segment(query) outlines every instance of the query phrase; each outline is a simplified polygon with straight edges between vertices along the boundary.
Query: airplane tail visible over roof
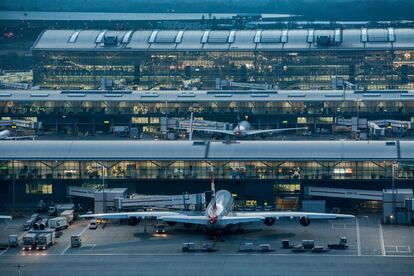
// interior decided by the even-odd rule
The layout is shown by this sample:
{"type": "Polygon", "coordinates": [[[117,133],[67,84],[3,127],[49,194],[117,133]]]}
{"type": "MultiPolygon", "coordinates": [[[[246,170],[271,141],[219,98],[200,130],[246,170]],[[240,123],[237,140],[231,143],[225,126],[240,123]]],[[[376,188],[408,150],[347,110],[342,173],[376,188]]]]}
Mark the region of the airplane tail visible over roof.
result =
{"type": "Polygon", "coordinates": [[[214,167],[212,164],[211,169],[211,185],[212,197],[215,197],[215,190],[214,175],[214,167]]]}

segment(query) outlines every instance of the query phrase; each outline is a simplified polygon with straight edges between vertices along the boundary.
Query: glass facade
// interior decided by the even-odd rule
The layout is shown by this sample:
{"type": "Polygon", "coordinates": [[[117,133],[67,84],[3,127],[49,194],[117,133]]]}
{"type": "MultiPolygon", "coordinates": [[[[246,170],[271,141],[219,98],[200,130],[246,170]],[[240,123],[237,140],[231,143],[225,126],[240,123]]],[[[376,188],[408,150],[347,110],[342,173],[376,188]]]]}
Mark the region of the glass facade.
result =
{"type": "Polygon", "coordinates": [[[382,115],[391,115],[395,114],[408,115],[414,113],[414,101],[392,101],[388,100],[352,101],[327,100],[314,102],[288,101],[249,101],[225,100],[206,102],[163,102],[117,101],[26,101],[9,101],[3,98],[0,102],[0,113],[4,116],[25,116],[46,115],[51,114],[56,115],[63,114],[67,115],[76,114],[96,114],[119,115],[134,115],[133,122],[144,123],[155,123],[159,122],[159,118],[166,114],[176,116],[183,115],[187,117],[189,113],[193,112],[195,116],[206,116],[213,114],[231,114],[237,112],[249,115],[298,115],[299,120],[306,121],[305,117],[317,115],[321,117],[317,120],[328,122],[332,120],[328,116],[340,116],[359,113],[361,115],[367,115],[377,113],[382,113],[382,115]]]}
{"type": "Polygon", "coordinates": [[[102,78],[114,81],[117,86],[139,89],[182,89],[186,87],[195,87],[201,89],[210,89],[216,87],[216,79],[222,79],[231,81],[273,85],[281,89],[331,89],[334,76],[353,83],[360,89],[414,89],[414,50],[408,50],[376,50],[336,50],[292,51],[286,50],[282,52],[272,51],[217,51],[213,50],[193,51],[97,51],[51,51],[37,50],[33,52],[34,62],[34,84],[45,88],[58,89],[96,89],[100,87],[102,78]]]}
{"type": "MultiPolygon", "coordinates": [[[[316,179],[325,180],[337,180],[341,179],[350,180],[369,180],[390,179],[392,175],[392,162],[386,161],[288,161],[217,161],[212,162],[202,161],[85,161],[10,161],[1,163],[0,179],[29,180],[35,184],[37,179],[47,186],[47,181],[59,179],[86,180],[101,180],[104,173],[104,179],[134,179],[138,180],[153,179],[164,179],[168,180],[177,179],[210,179],[211,164],[215,169],[215,178],[224,180],[243,179],[253,179],[308,180],[316,179]]],[[[414,180],[414,162],[399,162],[396,175],[396,179],[414,180]]],[[[26,191],[33,193],[51,193],[51,187],[45,186],[26,186],[26,191]]]]}
{"type": "Polygon", "coordinates": [[[139,101],[139,96],[136,100],[120,101],[72,101],[68,100],[56,101],[41,101],[37,100],[17,101],[5,98],[0,101],[0,116],[4,118],[21,119],[28,119],[32,121],[41,122],[44,130],[57,132],[69,128],[76,128],[72,132],[86,132],[93,133],[99,130],[106,132],[114,125],[120,125],[132,127],[137,127],[139,131],[156,133],[160,130],[163,118],[187,119],[192,111],[197,120],[207,120],[237,123],[237,115],[246,116],[255,128],[293,126],[306,126],[312,130],[318,127],[327,126],[330,130],[339,118],[349,118],[357,116],[371,120],[382,119],[389,119],[413,121],[414,107],[414,100],[404,100],[398,101],[382,100],[340,101],[336,100],[310,101],[301,101],[297,98],[293,101],[238,101],[236,96],[232,99],[221,99],[217,101],[183,101],[179,102],[171,101],[165,102],[156,100],[149,102],[139,101]]]}

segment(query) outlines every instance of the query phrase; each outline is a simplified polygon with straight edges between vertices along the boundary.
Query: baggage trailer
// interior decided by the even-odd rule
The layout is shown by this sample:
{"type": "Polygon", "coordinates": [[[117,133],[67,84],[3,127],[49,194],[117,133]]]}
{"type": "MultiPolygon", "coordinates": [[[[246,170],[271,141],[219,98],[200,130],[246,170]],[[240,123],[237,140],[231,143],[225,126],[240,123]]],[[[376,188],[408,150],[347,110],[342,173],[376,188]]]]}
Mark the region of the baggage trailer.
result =
{"type": "Polygon", "coordinates": [[[49,228],[55,229],[57,231],[61,230],[66,229],[68,228],[68,224],[67,219],[66,217],[57,217],[55,218],[49,219],[48,224],[49,224],[49,228]]]}
{"type": "Polygon", "coordinates": [[[62,217],[66,217],[67,221],[67,222],[69,225],[72,224],[72,223],[74,219],[74,210],[67,210],[63,211],[60,215],[62,217]]]}

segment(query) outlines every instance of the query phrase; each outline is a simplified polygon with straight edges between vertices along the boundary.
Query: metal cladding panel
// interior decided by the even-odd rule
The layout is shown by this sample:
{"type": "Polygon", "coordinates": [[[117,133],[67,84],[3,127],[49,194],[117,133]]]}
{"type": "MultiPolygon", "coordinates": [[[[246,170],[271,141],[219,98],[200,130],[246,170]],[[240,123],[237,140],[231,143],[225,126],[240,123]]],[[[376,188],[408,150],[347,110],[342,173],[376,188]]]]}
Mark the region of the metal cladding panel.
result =
{"type": "Polygon", "coordinates": [[[75,31],[76,30],[47,30],[43,32],[35,43],[33,47],[33,49],[51,49],[49,50],[58,49],[65,49],[69,47],[73,47],[74,43],[68,43],[69,40],[71,36],[75,31]]]}
{"type": "Polygon", "coordinates": [[[288,42],[283,45],[284,49],[289,50],[305,50],[309,49],[309,43],[307,43],[308,30],[289,30],[288,33],[288,42]]]}
{"type": "Polygon", "coordinates": [[[190,142],[175,142],[151,141],[5,141],[0,144],[1,160],[181,160],[192,159],[190,160],[202,159],[205,155],[205,146],[195,146],[190,142]]]}
{"type": "Polygon", "coordinates": [[[152,31],[144,30],[142,31],[135,31],[132,36],[129,43],[126,46],[126,48],[130,48],[136,50],[147,50],[150,45],[148,42],[150,35],[151,37],[152,31]]]}
{"type": "Polygon", "coordinates": [[[228,43],[205,43],[203,47],[204,50],[221,50],[225,51],[229,49],[230,44],[228,43]]]}
{"type": "Polygon", "coordinates": [[[185,31],[183,35],[181,43],[177,44],[176,50],[201,50],[203,47],[203,43],[202,45],[201,40],[204,34],[204,31],[199,30],[195,31],[189,30],[191,31],[185,31]]]}
{"type": "Polygon", "coordinates": [[[155,39],[154,43],[169,43],[167,44],[175,43],[175,40],[177,36],[178,32],[178,31],[173,30],[175,31],[158,31],[156,36],[155,39]]]}
{"type": "Polygon", "coordinates": [[[255,49],[256,45],[253,41],[256,33],[256,31],[246,31],[240,30],[242,31],[237,31],[235,34],[235,38],[234,42],[230,45],[230,50],[251,50],[255,49]]]}
{"type": "Polygon", "coordinates": [[[152,50],[175,50],[176,46],[176,44],[174,43],[151,43],[149,49],[152,50]]]}
{"type": "Polygon", "coordinates": [[[96,37],[99,33],[101,31],[93,30],[89,30],[85,31],[80,31],[75,42],[73,43],[68,43],[67,48],[70,49],[94,49],[96,45],[94,42],[96,37]]]}
{"type": "Polygon", "coordinates": [[[341,49],[363,49],[364,45],[361,41],[361,30],[359,29],[344,29],[343,32],[343,40],[340,46],[338,47],[341,49]]]}
{"type": "Polygon", "coordinates": [[[407,48],[414,49],[414,29],[394,29],[395,38],[395,42],[393,44],[395,48],[407,48]]]}
{"type": "Polygon", "coordinates": [[[259,142],[249,141],[244,141],[232,144],[216,143],[211,143],[210,146],[209,158],[213,160],[226,160],[230,159],[235,160],[327,160],[392,160],[397,158],[397,151],[395,146],[385,146],[385,142],[371,142],[339,141],[286,141],[282,142],[264,141],[259,142]]]}
{"type": "Polygon", "coordinates": [[[228,39],[230,34],[230,31],[224,30],[226,31],[210,31],[207,39],[207,43],[228,43],[228,39]]]}
{"type": "Polygon", "coordinates": [[[403,159],[414,160],[414,141],[400,141],[400,155],[401,159],[403,159]]]}
{"type": "Polygon", "coordinates": [[[264,30],[261,32],[260,43],[281,43],[282,31],[283,30],[264,30]]]}

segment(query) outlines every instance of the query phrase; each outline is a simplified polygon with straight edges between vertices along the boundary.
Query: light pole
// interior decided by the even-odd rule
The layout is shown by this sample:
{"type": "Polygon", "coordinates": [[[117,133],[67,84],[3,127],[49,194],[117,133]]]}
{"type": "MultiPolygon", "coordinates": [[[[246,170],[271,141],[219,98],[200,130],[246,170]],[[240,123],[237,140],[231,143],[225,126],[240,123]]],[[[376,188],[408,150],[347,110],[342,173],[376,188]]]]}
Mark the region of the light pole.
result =
{"type": "Polygon", "coordinates": [[[106,203],[105,198],[105,179],[104,175],[105,171],[104,172],[105,167],[103,162],[101,163],[97,162],[98,165],[101,166],[102,172],[101,171],[102,177],[102,205],[103,211],[101,212],[105,213],[105,207],[106,203]]]}
{"type": "Polygon", "coordinates": [[[102,188],[103,186],[102,190],[103,194],[102,193],[103,197],[102,196],[103,204],[103,213],[105,213],[106,202],[105,195],[105,175],[104,177],[105,170],[104,172],[105,167],[103,163],[102,164],[102,188]]]}
{"type": "Polygon", "coordinates": [[[398,164],[395,162],[393,162],[392,165],[392,219],[393,217],[392,221],[393,225],[395,223],[396,213],[396,201],[395,184],[395,168],[398,164]]]}

